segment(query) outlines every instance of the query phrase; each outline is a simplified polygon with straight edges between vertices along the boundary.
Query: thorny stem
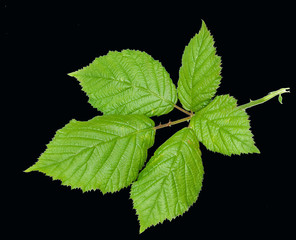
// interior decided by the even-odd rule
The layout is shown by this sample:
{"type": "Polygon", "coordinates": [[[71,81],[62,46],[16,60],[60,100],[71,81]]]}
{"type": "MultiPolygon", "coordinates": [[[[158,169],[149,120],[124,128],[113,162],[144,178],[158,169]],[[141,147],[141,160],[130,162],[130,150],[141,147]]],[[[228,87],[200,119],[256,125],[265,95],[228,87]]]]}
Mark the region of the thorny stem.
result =
{"type": "Polygon", "coordinates": [[[161,122],[158,126],[154,127],[155,130],[171,126],[176,124],[180,124],[179,123],[187,121],[191,119],[193,115],[190,116],[185,118],[184,118],[174,121],[169,121],[169,122],[165,124],[161,124],[161,122]]]}
{"type": "Polygon", "coordinates": [[[259,99],[252,101],[251,99],[250,102],[243,105],[238,106],[238,108],[242,109],[246,109],[263,103],[271,99],[276,96],[281,96],[281,94],[285,93],[289,93],[290,88],[281,88],[281,89],[271,92],[266,96],[259,99]]]}
{"type": "MultiPolygon", "coordinates": [[[[256,100],[252,101],[251,99],[249,103],[248,103],[238,106],[239,109],[246,109],[263,103],[277,96],[279,96],[280,97],[279,99],[280,103],[282,101],[280,100],[282,94],[286,93],[290,93],[290,88],[281,88],[281,89],[271,92],[267,95],[266,96],[256,100]]],[[[174,105],[174,107],[190,116],[174,121],[169,121],[168,123],[162,124],[160,123],[158,126],[154,127],[155,130],[167,127],[187,121],[189,121],[194,115],[193,111],[189,112],[180,107],[176,105],[174,105]]]]}
{"type": "Polygon", "coordinates": [[[176,105],[174,105],[175,108],[190,116],[194,115],[193,114],[191,111],[191,113],[180,107],[176,105]]]}

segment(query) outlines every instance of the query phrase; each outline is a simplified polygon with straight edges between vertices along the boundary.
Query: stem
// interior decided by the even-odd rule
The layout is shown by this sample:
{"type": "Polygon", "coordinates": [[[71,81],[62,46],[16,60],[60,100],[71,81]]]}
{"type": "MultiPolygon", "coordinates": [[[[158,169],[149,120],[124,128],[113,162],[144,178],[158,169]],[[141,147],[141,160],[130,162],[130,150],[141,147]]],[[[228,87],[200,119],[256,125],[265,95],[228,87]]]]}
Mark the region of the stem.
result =
{"type": "MultiPolygon", "coordinates": [[[[266,96],[256,100],[252,101],[251,99],[249,103],[247,103],[237,107],[241,109],[246,109],[263,103],[277,96],[279,96],[281,97],[281,94],[288,93],[290,93],[290,88],[281,88],[281,89],[271,92],[266,96]]],[[[190,120],[194,115],[193,111],[189,112],[180,107],[176,105],[174,105],[174,107],[190,116],[174,121],[169,121],[168,123],[162,124],[160,123],[158,126],[154,127],[155,130],[167,127],[174,125],[190,120]]],[[[280,97],[279,100],[281,104],[281,99],[280,97]]]]}
{"type": "Polygon", "coordinates": [[[190,116],[194,115],[193,114],[180,107],[176,105],[174,105],[175,108],[190,116]]]}
{"type": "Polygon", "coordinates": [[[251,99],[250,102],[242,105],[240,106],[237,107],[241,109],[246,109],[263,103],[273,98],[274,97],[279,96],[277,95],[281,96],[281,94],[285,93],[289,93],[290,88],[281,88],[281,89],[271,92],[266,96],[259,99],[252,101],[251,99]]]}
{"type": "Polygon", "coordinates": [[[190,116],[185,118],[184,118],[174,121],[169,121],[169,122],[165,124],[161,124],[161,122],[158,126],[154,127],[155,130],[171,126],[176,124],[180,124],[179,123],[187,121],[191,119],[193,115],[190,116]]]}

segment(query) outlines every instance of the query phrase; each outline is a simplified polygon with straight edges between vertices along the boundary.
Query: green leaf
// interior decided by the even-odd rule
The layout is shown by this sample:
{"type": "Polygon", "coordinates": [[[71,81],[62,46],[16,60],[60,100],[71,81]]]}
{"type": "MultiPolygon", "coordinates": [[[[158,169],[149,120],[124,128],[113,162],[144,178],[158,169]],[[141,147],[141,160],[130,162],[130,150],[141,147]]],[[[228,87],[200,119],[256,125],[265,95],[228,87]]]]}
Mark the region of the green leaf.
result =
{"type": "Polygon", "coordinates": [[[256,146],[254,145],[253,136],[250,130],[250,125],[247,113],[242,109],[238,109],[236,100],[228,95],[221,95],[223,96],[218,96],[207,106],[195,114],[191,120],[190,125],[195,132],[199,141],[203,143],[209,150],[227,155],[246,153],[260,153],[256,146]]]}
{"type": "Polygon", "coordinates": [[[147,149],[153,145],[155,132],[153,128],[155,122],[143,115],[112,115],[108,116],[98,116],[86,122],[81,122],[73,120],[63,128],[58,130],[54,138],[48,145],[46,150],[40,157],[38,162],[25,172],[36,171],[40,171],[53,178],[61,180],[63,185],[68,185],[74,188],[80,188],[84,191],[99,189],[104,193],[117,191],[129,185],[137,178],[139,170],[142,168],[147,157],[147,149]]]}
{"type": "Polygon", "coordinates": [[[278,102],[279,100],[280,104],[283,104],[282,99],[283,99],[281,93],[278,97],[278,102]]]}
{"type": "Polygon", "coordinates": [[[77,78],[86,94],[88,95],[90,104],[105,114],[143,114],[150,117],[157,116],[169,113],[173,109],[177,99],[176,88],[167,72],[160,62],[155,60],[147,53],[133,50],[123,50],[122,52],[110,51],[107,55],[97,58],[88,66],[69,75],[77,78]]]}
{"type": "Polygon", "coordinates": [[[175,134],[157,149],[155,153],[139,176],[137,181],[133,183],[131,190],[131,195],[140,223],[140,233],[149,227],[156,224],[161,223],[166,219],[171,220],[187,211],[192,204],[196,201],[201,189],[203,176],[204,173],[198,141],[192,129],[188,128],[184,128],[175,134]]]}
{"type": "Polygon", "coordinates": [[[221,80],[220,72],[221,70],[221,58],[216,55],[216,50],[214,46],[214,41],[204,22],[202,20],[202,26],[199,33],[194,36],[186,47],[182,57],[182,65],[179,72],[178,91],[178,96],[182,105],[186,110],[190,110],[194,112],[197,112],[208,104],[214,96],[221,80]]]}

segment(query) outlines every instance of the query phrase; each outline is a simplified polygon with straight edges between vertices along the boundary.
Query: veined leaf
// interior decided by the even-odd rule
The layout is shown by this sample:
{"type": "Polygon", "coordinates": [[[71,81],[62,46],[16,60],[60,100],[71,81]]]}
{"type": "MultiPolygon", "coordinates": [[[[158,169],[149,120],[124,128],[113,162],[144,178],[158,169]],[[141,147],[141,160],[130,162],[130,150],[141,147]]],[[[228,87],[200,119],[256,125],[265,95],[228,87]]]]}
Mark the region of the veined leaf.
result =
{"type": "Polygon", "coordinates": [[[192,129],[188,128],[184,128],[175,134],[156,150],[155,154],[149,161],[144,170],[140,173],[137,181],[133,183],[131,190],[131,197],[133,200],[135,210],[136,209],[140,223],[140,232],[151,226],[162,222],[166,219],[171,220],[187,211],[192,204],[196,201],[200,191],[204,172],[201,158],[201,154],[198,141],[192,129]]]}
{"type": "Polygon", "coordinates": [[[207,106],[195,114],[192,118],[190,124],[192,128],[195,132],[199,141],[203,143],[209,150],[227,155],[246,153],[260,153],[256,146],[254,145],[253,136],[250,130],[250,125],[247,113],[243,110],[238,108],[236,100],[228,95],[221,95],[223,96],[218,96],[207,106]]]}
{"type": "Polygon", "coordinates": [[[147,157],[147,149],[153,145],[155,132],[153,128],[155,122],[143,115],[111,115],[107,116],[98,116],[86,122],[81,122],[73,120],[63,128],[58,130],[54,138],[48,145],[46,150],[40,157],[38,162],[25,172],[36,171],[40,171],[53,178],[61,180],[63,185],[68,185],[74,188],[80,188],[84,191],[99,189],[104,193],[117,191],[129,185],[135,180],[147,157]]]}
{"type": "Polygon", "coordinates": [[[88,95],[90,104],[105,114],[143,114],[150,117],[157,116],[169,113],[173,109],[177,99],[176,88],[167,72],[160,62],[155,60],[147,53],[133,50],[123,50],[122,52],[110,51],[107,55],[97,58],[88,66],[69,75],[77,78],[86,94],[88,95]]]}
{"type": "Polygon", "coordinates": [[[207,105],[215,95],[216,91],[219,86],[221,79],[220,73],[221,69],[221,58],[216,55],[216,50],[214,46],[214,41],[204,22],[202,20],[202,26],[199,33],[194,36],[186,47],[182,57],[182,65],[179,72],[178,91],[178,96],[182,105],[186,110],[190,110],[196,112],[207,105]]]}

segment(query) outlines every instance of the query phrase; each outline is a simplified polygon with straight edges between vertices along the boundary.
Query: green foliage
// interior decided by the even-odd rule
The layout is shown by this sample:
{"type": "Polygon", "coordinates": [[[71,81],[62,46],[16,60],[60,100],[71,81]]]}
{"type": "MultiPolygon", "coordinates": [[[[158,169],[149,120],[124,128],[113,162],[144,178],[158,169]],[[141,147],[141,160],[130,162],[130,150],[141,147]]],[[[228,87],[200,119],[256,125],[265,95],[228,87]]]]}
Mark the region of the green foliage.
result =
{"type": "Polygon", "coordinates": [[[133,200],[135,208],[139,217],[141,227],[139,232],[143,232],[149,226],[154,225],[167,219],[171,220],[187,211],[190,206],[196,201],[201,188],[204,171],[201,158],[201,153],[199,149],[199,143],[192,129],[188,128],[184,128],[175,134],[157,149],[153,156],[149,161],[145,168],[140,174],[137,181],[132,185],[131,192],[131,197],[133,200]]]}
{"type": "Polygon", "coordinates": [[[198,34],[194,36],[186,47],[182,57],[182,65],[179,72],[178,91],[178,96],[182,105],[186,110],[190,110],[196,112],[207,105],[215,94],[216,90],[219,86],[221,79],[220,73],[221,69],[221,58],[216,55],[216,50],[214,46],[214,41],[204,22],[202,22],[202,26],[198,34]]]}
{"type": "Polygon", "coordinates": [[[246,153],[259,153],[250,130],[250,123],[245,109],[261,104],[277,96],[282,104],[282,94],[289,92],[289,88],[283,88],[273,92],[260,99],[238,106],[235,99],[228,95],[214,96],[221,80],[221,58],[217,56],[214,41],[203,21],[202,26],[198,34],[193,37],[184,51],[177,90],[163,66],[146,53],[133,50],[124,50],[120,52],[111,52],[94,60],[90,65],[69,75],[77,78],[87,95],[92,106],[103,112],[103,116],[98,116],[86,122],[72,121],[57,132],[45,151],[34,165],[25,172],[39,171],[72,188],[80,188],[83,192],[98,189],[103,193],[115,192],[132,184],[131,195],[140,223],[140,232],[167,219],[171,220],[187,211],[196,201],[200,192],[204,173],[199,142],[203,143],[209,150],[227,155],[246,153]],[[147,156],[147,151],[154,143],[155,130],[190,120],[189,125],[176,133],[157,149],[153,156],[144,167],[147,156]],[[169,113],[174,107],[190,116],[155,127],[150,117],[169,113]],[[184,109],[176,105],[177,93],[180,101],[184,109]]]}
{"type": "Polygon", "coordinates": [[[250,126],[248,116],[244,110],[237,108],[236,100],[228,95],[221,95],[223,96],[218,96],[204,108],[198,112],[192,117],[190,125],[195,132],[198,140],[204,144],[209,150],[227,155],[246,153],[259,153],[259,150],[255,147],[252,134],[250,130],[250,126]]]}
{"type": "Polygon", "coordinates": [[[143,115],[111,115],[107,116],[98,116],[86,122],[81,122],[73,120],[63,128],[58,130],[54,138],[48,145],[46,150],[40,157],[38,162],[26,171],[40,171],[53,178],[61,180],[63,185],[68,185],[74,188],[80,188],[84,191],[99,189],[104,193],[117,191],[129,185],[135,180],[147,157],[147,149],[153,146],[155,130],[153,129],[154,123],[151,119],[143,115]]]}
{"type": "Polygon", "coordinates": [[[147,53],[133,50],[124,50],[121,52],[110,51],[107,55],[97,58],[88,66],[69,75],[77,78],[86,94],[88,95],[90,104],[105,114],[143,114],[149,117],[153,116],[157,116],[169,113],[173,109],[177,99],[176,89],[169,75],[160,62],[156,61],[147,53]]]}

